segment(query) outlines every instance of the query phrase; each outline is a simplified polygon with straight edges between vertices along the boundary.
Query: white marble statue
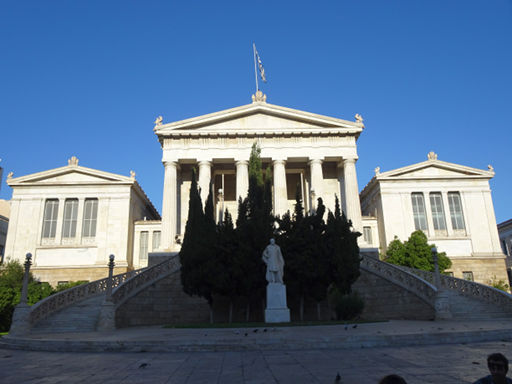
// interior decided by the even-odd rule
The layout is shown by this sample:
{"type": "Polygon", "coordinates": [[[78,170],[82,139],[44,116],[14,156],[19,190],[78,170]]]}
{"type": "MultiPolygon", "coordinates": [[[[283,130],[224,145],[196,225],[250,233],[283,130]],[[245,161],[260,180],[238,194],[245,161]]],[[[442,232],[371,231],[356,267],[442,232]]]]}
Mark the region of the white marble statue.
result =
{"type": "Polygon", "coordinates": [[[283,284],[283,278],[284,260],[281,251],[280,247],[275,243],[275,239],[271,237],[270,243],[265,249],[262,255],[262,259],[267,266],[266,278],[269,283],[278,283],[283,284]]]}

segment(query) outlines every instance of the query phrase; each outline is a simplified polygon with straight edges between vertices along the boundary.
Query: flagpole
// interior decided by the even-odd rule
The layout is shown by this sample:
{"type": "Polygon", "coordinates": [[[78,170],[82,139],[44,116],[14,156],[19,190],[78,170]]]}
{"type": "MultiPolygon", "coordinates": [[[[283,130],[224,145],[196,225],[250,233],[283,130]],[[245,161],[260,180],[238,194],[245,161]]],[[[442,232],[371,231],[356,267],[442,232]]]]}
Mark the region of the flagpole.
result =
{"type": "Polygon", "coordinates": [[[257,68],[256,59],[256,52],[255,43],[253,43],[253,49],[254,65],[255,75],[256,87],[256,91],[257,93],[259,89],[258,84],[257,68]]]}

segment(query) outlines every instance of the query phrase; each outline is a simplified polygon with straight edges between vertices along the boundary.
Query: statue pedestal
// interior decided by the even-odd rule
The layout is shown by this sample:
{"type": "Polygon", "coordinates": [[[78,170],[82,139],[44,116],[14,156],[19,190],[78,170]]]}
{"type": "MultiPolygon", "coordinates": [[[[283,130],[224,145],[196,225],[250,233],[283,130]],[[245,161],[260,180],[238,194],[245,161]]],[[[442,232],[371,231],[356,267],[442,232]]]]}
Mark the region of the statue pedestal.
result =
{"type": "Polygon", "coordinates": [[[267,306],[265,312],[265,323],[273,323],[290,322],[290,312],[287,307],[286,294],[286,287],[284,284],[276,283],[269,283],[267,286],[267,306]]]}

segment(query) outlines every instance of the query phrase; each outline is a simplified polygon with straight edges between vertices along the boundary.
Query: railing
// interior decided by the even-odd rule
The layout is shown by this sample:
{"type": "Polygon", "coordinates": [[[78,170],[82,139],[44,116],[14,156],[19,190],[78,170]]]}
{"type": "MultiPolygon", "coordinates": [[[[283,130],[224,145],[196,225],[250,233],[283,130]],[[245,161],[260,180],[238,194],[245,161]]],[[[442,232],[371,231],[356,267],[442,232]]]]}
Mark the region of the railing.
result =
{"type": "Polygon", "coordinates": [[[437,293],[437,288],[430,282],[426,279],[411,272],[400,268],[392,264],[387,263],[371,257],[363,256],[363,257],[360,263],[361,268],[386,279],[398,285],[411,292],[430,305],[434,306],[437,293]]]}
{"type": "MultiPolygon", "coordinates": [[[[475,298],[490,304],[495,305],[512,313],[512,295],[496,288],[475,282],[444,275],[440,275],[441,288],[452,290],[467,297],[475,298]]],[[[434,279],[434,273],[432,272],[401,266],[399,268],[414,274],[429,282],[433,283],[434,279]]]]}
{"type": "Polygon", "coordinates": [[[146,269],[137,275],[130,278],[113,290],[112,294],[111,301],[118,306],[131,297],[132,297],[145,287],[170,274],[179,270],[181,266],[179,259],[179,255],[175,255],[160,263],[146,269]]]}
{"type": "MultiPolygon", "coordinates": [[[[108,277],[99,280],[77,286],[52,295],[40,301],[32,306],[29,317],[29,321],[32,325],[45,318],[57,311],[70,305],[84,300],[95,295],[103,293],[106,291],[108,277]]],[[[112,277],[112,287],[117,287],[130,278],[143,272],[146,269],[138,269],[140,270],[131,271],[121,274],[116,275],[112,277]]]]}

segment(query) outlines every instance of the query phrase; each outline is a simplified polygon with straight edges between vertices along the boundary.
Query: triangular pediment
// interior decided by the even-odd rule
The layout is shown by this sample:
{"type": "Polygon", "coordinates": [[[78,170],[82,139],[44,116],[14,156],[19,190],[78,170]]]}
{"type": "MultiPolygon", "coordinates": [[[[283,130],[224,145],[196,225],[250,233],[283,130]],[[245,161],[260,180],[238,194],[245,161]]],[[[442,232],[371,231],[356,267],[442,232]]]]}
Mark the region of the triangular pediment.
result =
{"type": "Polygon", "coordinates": [[[170,136],[182,133],[217,133],[222,132],[229,133],[249,131],[280,132],[308,130],[320,130],[324,129],[351,132],[358,134],[365,126],[360,122],[349,121],[311,113],[261,102],[254,103],[238,107],[167,124],[156,125],[154,131],[159,136],[170,136]]]}
{"type": "Polygon", "coordinates": [[[378,174],[377,178],[381,180],[384,179],[434,179],[457,178],[484,178],[489,179],[494,176],[494,172],[491,170],[483,170],[479,169],[442,161],[435,159],[429,159],[427,161],[385,172],[378,174]]]}
{"type": "Polygon", "coordinates": [[[134,179],[124,176],[75,165],[69,165],[67,166],[53,169],[16,178],[10,178],[6,181],[10,186],[37,185],[52,185],[101,184],[132,184],[134,179]]]}

